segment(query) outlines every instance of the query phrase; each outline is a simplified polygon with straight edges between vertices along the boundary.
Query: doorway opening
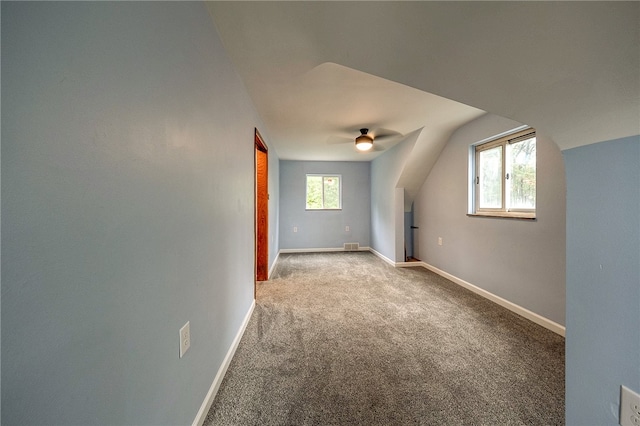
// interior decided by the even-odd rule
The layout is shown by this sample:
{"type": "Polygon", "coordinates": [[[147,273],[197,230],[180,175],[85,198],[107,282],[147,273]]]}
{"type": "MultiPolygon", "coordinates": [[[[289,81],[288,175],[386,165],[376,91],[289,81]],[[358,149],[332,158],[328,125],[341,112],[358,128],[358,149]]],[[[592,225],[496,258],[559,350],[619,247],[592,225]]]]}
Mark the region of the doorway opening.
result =
{"type": "MultiPolygon", "coordinates": [[[[255,201],[255,281],[266,281],[268,278],[268,203],[269,199],[268,188],[268,149],[257,129],[255,129],[255,201]]],[[[255,284],[254,286],[254,298],[255,296],[255,284]]]]}
{"type": "Polygon", "coordinates": [[[418,227],[413,225],[414,221],[414,206],[412,202],[410,211],[404,213],[405,242],[405,262],[416,262],[421,260],[418,257],[417,249],[418,245],[418,227]]]}

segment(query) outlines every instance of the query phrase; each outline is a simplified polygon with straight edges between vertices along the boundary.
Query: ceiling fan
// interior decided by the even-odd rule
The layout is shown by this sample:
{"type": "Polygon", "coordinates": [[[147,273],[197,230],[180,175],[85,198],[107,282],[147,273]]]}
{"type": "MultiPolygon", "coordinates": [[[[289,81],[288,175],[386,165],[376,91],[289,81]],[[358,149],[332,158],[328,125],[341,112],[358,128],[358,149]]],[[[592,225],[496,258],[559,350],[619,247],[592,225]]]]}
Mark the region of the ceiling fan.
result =
{"type": "MultiPolygon", "coordinates": [[[[385,142],[402,137],[401,133],[384,129],[378,129],[370,132],[368,128],[360,128],[360,135],[355,138],[355,147],[359,152],[380,151],[384,150],[386,148],[380,144],[374,144],[374,140],[377,142],[385,142]]],[[[329,144],[353,143],[354,139],[351,138],[334,136],[329,138],[327,142],[329,144]]]]}

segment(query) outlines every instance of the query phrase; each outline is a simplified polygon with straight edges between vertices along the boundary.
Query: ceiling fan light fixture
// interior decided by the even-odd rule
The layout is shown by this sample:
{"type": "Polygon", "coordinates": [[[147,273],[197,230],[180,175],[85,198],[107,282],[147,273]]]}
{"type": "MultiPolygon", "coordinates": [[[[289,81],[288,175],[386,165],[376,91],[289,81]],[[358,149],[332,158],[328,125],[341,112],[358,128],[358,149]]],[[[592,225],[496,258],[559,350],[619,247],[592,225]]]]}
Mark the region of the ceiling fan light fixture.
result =
{"type": "Polygon", "coordinates": [[[356,138],[355,141],[356,148],[360,151],[366,151],[370,150],[373,146],[373,138],[367,134],[368,130],[369,129],[361,129],[361,135],[356,138]]]}

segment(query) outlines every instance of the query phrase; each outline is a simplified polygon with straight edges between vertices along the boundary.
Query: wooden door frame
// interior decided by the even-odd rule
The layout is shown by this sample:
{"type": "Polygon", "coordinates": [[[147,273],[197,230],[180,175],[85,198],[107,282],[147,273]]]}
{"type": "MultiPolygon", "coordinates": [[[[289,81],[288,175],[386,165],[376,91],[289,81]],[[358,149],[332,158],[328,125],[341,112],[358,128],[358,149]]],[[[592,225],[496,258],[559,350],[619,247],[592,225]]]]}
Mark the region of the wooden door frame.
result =
{"type": "Polygon", "coordinates": [[[269,251],[268,240],[268,201],[269,197],[268,192],[268,149],[257,128],[255,128],[254,145],[254,244],[254,299],[255,297],[255,289],[257,281],[263,281],[268,279],[268,255],[269,251]],[[259,214],[258,210],[259,206],[258,199],[259,195],[258,182],[258,151],[265,153],[265,161],[267,185],[266,202],[266,228],[262,234],[258,228],[259,223],[258,218],[259,214]],[[258,255],[260,244],[264,244],[264,256],[267,259],[260,259],[258,255]],[[266,270],[266,274],[260,270],[263,275],[259,275],[260,262],[267,262],[263,266],[266,270]],[[260,241],[259,236],[264,234],[265,232],[267,237],[260,241]]]}

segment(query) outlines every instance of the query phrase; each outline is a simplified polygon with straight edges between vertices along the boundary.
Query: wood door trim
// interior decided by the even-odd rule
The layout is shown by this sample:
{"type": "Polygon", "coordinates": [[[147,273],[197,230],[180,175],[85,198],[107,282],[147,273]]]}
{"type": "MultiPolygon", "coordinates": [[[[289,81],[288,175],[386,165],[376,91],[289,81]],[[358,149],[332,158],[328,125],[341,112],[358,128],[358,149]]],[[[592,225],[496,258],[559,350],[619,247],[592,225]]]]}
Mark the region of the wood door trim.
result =
{"type": "Polygon", "coordinates": [[[266,145],[257,128],[255,128],[255,146],[261,151],[267,153],[268,149],[266,145]]]}
{"type": "MultiPolygon", "coordinates": [[[[255,240],[254,261],[255,268],[254,273],[254,282],[268,280],[268,197],[268,148],[256,127],[254,141],[254,166],[255,170],[254,191],[255,196],[254,199],[255,206],[254,213],[254,236],[255,240]],[[259,162],[264,162],[264,164],[259,164],[259,162]],[[263,169],[258,166],[263,166],[263,169]]],[[[254,298],[255,296],[255,283],[254,285],[254,298]]]]}

